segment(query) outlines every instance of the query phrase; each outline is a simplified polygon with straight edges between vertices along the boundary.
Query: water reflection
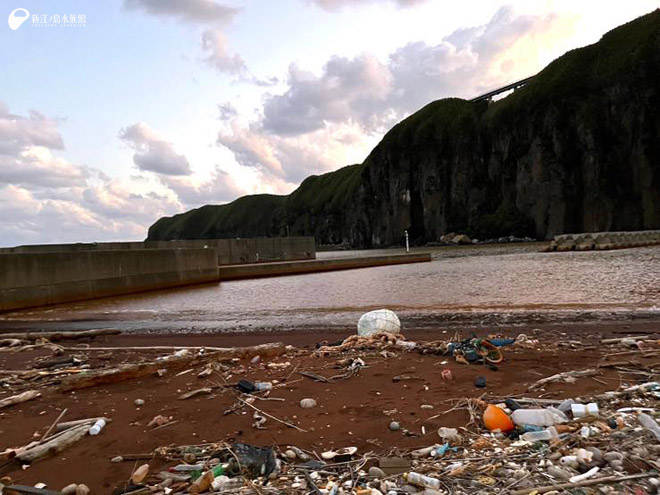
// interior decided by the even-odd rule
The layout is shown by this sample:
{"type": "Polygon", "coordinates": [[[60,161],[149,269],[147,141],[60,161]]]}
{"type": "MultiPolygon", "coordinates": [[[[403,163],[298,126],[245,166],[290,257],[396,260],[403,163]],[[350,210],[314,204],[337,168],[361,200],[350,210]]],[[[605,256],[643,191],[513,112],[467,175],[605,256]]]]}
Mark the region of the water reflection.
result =
{"type": "MultiPolygon", "coordinates": [[[[241,281],[63,305],[51,308],[2,314],[5,328],[21,320],[41,321],[86,320],[89,327],[99,320],[113,320],[115,325],[126,329],[215,330],[298,328],[321,328],[353,325],[361,313],[374,308],[387,307],[397,311],[406,325],[420,327],[439,324],[492,324],[596,318],[606,314],[610,317],[629,315],[632,310],[637,317],[660,315],[660,247],[655,247],[610,251],[542,254],[533,246],[497,247],[490,246],[458,249],[435,249],[432,263],[425,263],[241,281]]],[[[319,253],[319,258],[354,255],[355,252],[319,253]]],[[[380,253],[361,251],[360,255],[380,253]]]]}

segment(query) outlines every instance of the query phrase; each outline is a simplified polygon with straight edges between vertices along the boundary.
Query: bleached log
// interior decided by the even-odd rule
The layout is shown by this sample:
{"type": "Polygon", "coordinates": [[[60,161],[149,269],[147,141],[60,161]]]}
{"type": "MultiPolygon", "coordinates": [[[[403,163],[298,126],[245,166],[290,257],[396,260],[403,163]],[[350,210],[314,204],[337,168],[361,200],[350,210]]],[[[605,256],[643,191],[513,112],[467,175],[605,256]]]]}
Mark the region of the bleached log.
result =
{"type": "Polygon", "coordinates": [[[11,406],[16,404],[26,402],[35,399],[41,395],[38,391],[34,390],[30,390],[14,396],[13,396],[0,400],[0,409],[11,406]]]}
{"type": "Polygon", "coordinates": [[[286,346],[281,343],[270,343],[255,346],[228,348],[200,355],[195,354],[172,358],[165,360],[134,364],[127,364],[108,370],[93,371],[66,378],[62,382],[59,389],[64,392],[125,381],[154,374],[160,369],[177,369],[215,360],[239,358],[244,359],[259,355],[263,357],[271,357],[284,354],[287,350],[286,346]]]}

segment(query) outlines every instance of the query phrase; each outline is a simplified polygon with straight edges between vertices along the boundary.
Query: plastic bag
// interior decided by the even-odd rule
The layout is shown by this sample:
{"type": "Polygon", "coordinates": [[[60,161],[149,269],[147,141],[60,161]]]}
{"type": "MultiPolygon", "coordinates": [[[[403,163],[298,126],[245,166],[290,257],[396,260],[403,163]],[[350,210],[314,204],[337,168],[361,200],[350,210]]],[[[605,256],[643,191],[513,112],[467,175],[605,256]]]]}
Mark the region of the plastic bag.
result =
{"type": "Polygon", "coordinates": [[[375,333],[386,332],[396,334],[401,332],[401,324],[399,319],[393,311],[386,309],[380,309],[363,314],[360,318],[357,325],[357,333],[361,336],[368,336],[375,333]]]}

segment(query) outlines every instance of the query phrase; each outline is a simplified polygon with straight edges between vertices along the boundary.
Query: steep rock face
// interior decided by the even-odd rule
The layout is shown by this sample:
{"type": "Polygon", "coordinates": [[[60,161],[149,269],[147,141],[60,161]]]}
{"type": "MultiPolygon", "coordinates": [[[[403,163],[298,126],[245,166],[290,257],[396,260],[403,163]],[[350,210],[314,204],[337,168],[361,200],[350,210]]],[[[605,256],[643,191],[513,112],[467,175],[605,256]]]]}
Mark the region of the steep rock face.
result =
{"type": "Polygon", "coordinates": [[[513,234],[547,238],[560,233],[611,230],[660,229],[660,9],[606,34],[598,44],[571,51],[548,66],[525,87],[494,103],[447,99],[433,102],[394,127],[363,163],[306,180],[291,196],[268,202],[250,196],[227,205],[207,207],[158,221],[150,230],[148,239],[279,235],[315,235],[319,244],[348,244],[359,248],[400,244],[407,229],[414,243],[437,241],[444,232],[459,231],[482,238],[513,234]],[[251,215],[246,216],[241,201],[250,206],[251,215]],[[200,228],[200,210],[204,210],[204,221],[200,228]]]}

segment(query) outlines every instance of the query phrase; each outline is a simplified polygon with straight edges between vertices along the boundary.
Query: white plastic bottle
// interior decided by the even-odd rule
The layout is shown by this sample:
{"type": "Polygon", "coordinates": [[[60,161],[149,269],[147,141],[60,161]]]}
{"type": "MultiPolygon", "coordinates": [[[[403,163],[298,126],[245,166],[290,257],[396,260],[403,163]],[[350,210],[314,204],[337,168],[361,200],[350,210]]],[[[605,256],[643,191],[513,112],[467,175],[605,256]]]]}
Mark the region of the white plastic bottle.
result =
{"type": "Polygon", "coordinates": [[[559,411],[555,410],[541,409],[517,409],[511,413],[511,418],[516,425],[523,425],[527,424],[531,425],[547,427],[562,423],[566,421],[559,411]]]}
{"type": "Polygon", "coordinates": [[[660,441],[660,427],[654,418],[644,413],[640,413],[638,417],[640,424],[649,431],[660,441]]]}
{"type": "Polygon", "coordinates": [[[106,424],[106,422],[104,418],[99,418],[89,430],[89,435],[90,435],[94,436],[99,434],[99,433],[103,428],[106,424]]]}
{"type": "Polygon", "coordinates": [[[419,473],[413,472],[409,472],[404,475],[404,479],[408,482],[414,485],[426,487],[426,488],[439,489],[440,487],[440,482],[438,479],[423,475],[419,473]]]}
{"type": "Polygon", "coordinates": [[[527,432],[520,436],[524,440],[529,442],[533,442],[553,439],[552,433],[548,430],[542,430],[540,431],[527,432]]]}
{"type": "Polygon", "coordinates": [[[273,386],[274,385],[270,382],[255,382],[254,385],[256,391],[261,391],[272,390],[273,386]]]}

